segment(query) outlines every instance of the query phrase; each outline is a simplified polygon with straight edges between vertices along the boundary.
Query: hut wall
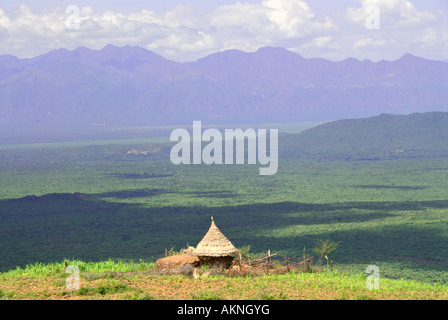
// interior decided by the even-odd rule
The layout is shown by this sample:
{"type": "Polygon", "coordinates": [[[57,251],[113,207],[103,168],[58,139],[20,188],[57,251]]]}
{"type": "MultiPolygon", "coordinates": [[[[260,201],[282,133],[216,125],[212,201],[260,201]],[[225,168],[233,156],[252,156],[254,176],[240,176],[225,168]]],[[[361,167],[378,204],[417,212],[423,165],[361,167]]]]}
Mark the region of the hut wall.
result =
{"type": "Polygon", "coordinates": [[[233,260],[233,256],[216,257],[212,257],[200,256],[199,259],[199,267],[206,265],[210,267],[229,268],[232,264],[233,260]]]}

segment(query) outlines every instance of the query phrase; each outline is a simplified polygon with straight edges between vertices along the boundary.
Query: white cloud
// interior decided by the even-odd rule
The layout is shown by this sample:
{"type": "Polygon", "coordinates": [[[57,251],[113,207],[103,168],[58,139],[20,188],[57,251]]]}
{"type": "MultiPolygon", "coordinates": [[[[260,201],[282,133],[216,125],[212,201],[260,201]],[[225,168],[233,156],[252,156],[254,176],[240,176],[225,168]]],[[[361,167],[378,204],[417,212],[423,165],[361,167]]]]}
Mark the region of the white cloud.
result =
{"type": "MultiPolygon", "coordinates": [[[[294,40],[321,33],[334,27],[333,23],[329,17],[316,17],[307,2],[300,0],[265,0],[260,3],[237,3],[218,7],[206,17],[196,15],[192,7],[180,5],[162,15],[158,15],[148,9],[126,15],[118,12],[109,11],[98,14],[90,7],[80,7],[79,30],[65,30],[65,21],[67,17],[64,10],[59,9],[52,12],[38,15],[25,6],[20,6],[20,14],[14,19],[7,16],[4,12],[0,12],[0,25],[8,31],[9,41],[21,41],[28,44],[12,53],[27,56],[46,51],[53,45],[64,46],[70,49],[79,46],[89,46],[97,49],[109,43],[119,45],[124,44],[139,45],[163,54],[169,58],[180,60],[199,56],[205,53],[232,48],[247,50],[254,50],[261,46],[274,45],[281,40],[294,40]]],[[[12,49],[7,41],[0,45],[0,52],[12,49]]]]}
{"type": "Polygon", "coordinates": [[[440,38],[437,31],[433,28],[430,27],[425,29],[425,33],[421,38],[421,40],[424,46],[431,46],[435,44],[439,41],[440,38]]]}
{"type": "Polygon", "coordinates": [[[0,54],[8,53],[23,57],[29,57],[62,47],[69,49],[84,46],[94,49],[99,49],[110,43],[116,45],[137,45],[154,51],[170,59],[179,61],[194,60],[212,52],[234,48],[246,51],[253,51],[265,45],[289,47],[306,56],[317,56],[335,59],[356,55],[360,58],[367,54],[379,57],[393,50],[407,51],[407,49],[440,51],[447,46],[446,16],[442,11],[434,13],[417,9],[411,0],[359,0],[359,7],[342,8],[337,12],[328,12],[318,15],[312,8],[313,2],[302,0],[259,0],[260,2],[237,2],[232,4],[217,6],[206,15],[198,13],[194,6],[180,5],[162,14],[147,9],[127,14],[112,11],[98,12],[88,6],[80,8],[79,30],[67,30],[65,24],[67,17],[64,7],[39,13],[34,12],[23,4],[15,15],[8,14],[0,8],[0,54]],[[368,16],[366,9],[373,5],[380,9],[381,25],[380,30],[368,30],[364,24],[368,16]]]}
{"type": "Polygon", "coordinates": [[[266,15],[270,22],[274,23],[279,31],[287,38],[293,38],[303,36],[310,32],[313,25],[318,24],[315,20],[315,16],[308,4],[306,2],[298,0],[265,0],[262,4],[266,9],[266,15]]]}
{"type": "Polygon", "coordinates": [[[336,48],[338,47],[336,43],[332,42],[332,37],[330,36],[325,36],[321,37],[318,37],[314,38],[310,41],[300,47],[300,49],[305,49],[316,48],[320,49],[321,48],[336,48]]]}
{"type": "Polygon", "coordinates": [[[337,38],[341,45],[341,50],[351,48],[351,52],[347,52],[346,55],[351,54],[355,56],[376,60],[385,59],[390,60],[399,58],[405,53],[409,52],[432,59],[438,59],[442,57],[443,51],[448,49],[441,39],[444,31],[448,28],[446,13],[442,9],[429,11],[424,6],[416,7],[416,1],[412,0],[359,0],[359,6],[347,8],[338,21],[340,28],[344,28],[347,32],[341,32],[337,38]],[[374,21],[372,18],[376,19],[375,22],[379,22],[379,29],[371,28],[374,21]],[[378,12],[379,16],[375,17],[374,11],[378,12]]]}
{"type": "Polygon", "coordinates": [[[366,38],[358,41],[353,45],[353,49],[356,50],[357,50],[368,47],[383,47],[386,45],[387,41],[384,39],[377,39],[375,40],[371,38],[366,38]]]}
{"type": "Polygon", "coordinates": [[[329,17],[325,17],[317,18],[311,9],[307,2],[299,0],[265,0],[261,4],[247,3],[239,3],[223,6],[218,8],[213,15],[211,22],[213,26],[222,29],[231,28],[240,30],[247,34],[255,35],[261,39],[271,40],[301,38],[311,34],[316,31],[329,30],[334,27],[333,23],[329,17]]]}
{"type": "Polygon", "coordinates": [[[349,21],[360,24],[364,24],[369,15],[368,8],[375,7],[379,9],[381,23],[381,27],[403,27],[413,25],[417,25],[421,23],[436,20],[436,16],[430,12],[424,11],[418,11],[412,2],[407,0],[360,0],[361,6],[357,8],[349,7],[346,12],[346,19],[349,21]]]}
{"type": "Polygon", "coordinates": [[[185,32],[182,36],[174,34],[169,35],[168,37],[159,39],[145,46],[147,49],[153,51],[159,51],[167,55],[174,55],[182,53],[186,54],[199,52],[208,51],[212,48],[217,48],[217,40],[212,36],[201,31],[197,31],[196,33],[192,33],[185,32]]]}

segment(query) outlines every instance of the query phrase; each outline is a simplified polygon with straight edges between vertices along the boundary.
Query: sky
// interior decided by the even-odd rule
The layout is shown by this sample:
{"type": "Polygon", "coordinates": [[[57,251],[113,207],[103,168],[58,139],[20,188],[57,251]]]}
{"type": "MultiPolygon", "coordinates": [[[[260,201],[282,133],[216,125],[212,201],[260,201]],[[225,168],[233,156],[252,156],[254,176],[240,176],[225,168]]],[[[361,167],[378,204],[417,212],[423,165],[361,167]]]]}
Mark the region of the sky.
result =
{"type": "Polygon", "coordinates": [[[362,60],[395,60],[407,53],[433,60],[448,60],[448,0],[244,0],[240,1],[228,0],[217,1],[207,0],[166,0],[162,1],[142,0],[102,0],[98,1],[80,0],[19,0],[0,2],[0,54],[10,54],[23,58],[33,57],[60,48],[72,50],[78,47],[86,47],[98,50],[108,44],[138,46],[157,53],[168,59],[181,62],[193,61],[215,52],[231,49],[252,52],[263,46],[284,47],[307,58],[316,57],[337,61],[352,57],[362,60]]]}

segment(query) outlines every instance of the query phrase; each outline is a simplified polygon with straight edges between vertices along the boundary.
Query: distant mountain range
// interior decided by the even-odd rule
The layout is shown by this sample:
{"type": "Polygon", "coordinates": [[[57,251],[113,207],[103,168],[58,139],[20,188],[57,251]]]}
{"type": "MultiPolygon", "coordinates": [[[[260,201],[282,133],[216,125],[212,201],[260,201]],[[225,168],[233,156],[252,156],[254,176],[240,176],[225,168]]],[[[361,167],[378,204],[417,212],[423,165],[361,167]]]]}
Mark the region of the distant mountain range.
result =
{"type": "Polygon", "coordinates": [[[383,114],[373,117],[358,119],[339,120],[323,124],[293,135],[282,137],[280,158],[311,158],[316,160],[371,161],[404,158],[411,159],[434,158],[448,158],[448,112],[430,112],[428,113],[415,113],[408,115],[401,115],[383,114]]]}
{"type": "Polygon", "coordinates": [[[95,124],[128,125],[187,124],[194,120],[201,120],[205,123],[273,122],[278,121],[316,121],[368,117],[383,113],[406,114],[413,112],[442,111],[448,110],[448,63],[428,60],[407,54],[398,60],[373,62],[368,60],[361,61],[351,58],[337,62],[317,58],[306,59],[297,54],[282,48],[265,47],[251,53],[234,50],[219,52],[193,62],[180,63],[168,60],[157,54],[139,47],[118,47],[109,45],[100,50],[80,48],[74,50],[58,49],[31,59],[22,59],[9,55],[0,56],[0,126],[85,126],[95,124]]]}

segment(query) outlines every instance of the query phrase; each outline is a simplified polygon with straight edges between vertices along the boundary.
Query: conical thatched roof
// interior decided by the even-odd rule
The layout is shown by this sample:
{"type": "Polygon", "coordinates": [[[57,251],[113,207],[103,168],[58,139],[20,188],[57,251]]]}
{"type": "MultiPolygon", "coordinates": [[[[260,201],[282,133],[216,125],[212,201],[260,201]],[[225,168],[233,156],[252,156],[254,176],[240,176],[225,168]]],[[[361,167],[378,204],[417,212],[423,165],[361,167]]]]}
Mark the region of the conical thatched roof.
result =
{"type": "Polygon", "coordinates": [[[239,251],[233,245],[222,233],[217,227],[214,222],[213,217],[211,217],[212,222],[210,228],[206,234],[193,251],[193,254],[200,256],[217,257],[221,257],[228,256],[239,251]]]}

